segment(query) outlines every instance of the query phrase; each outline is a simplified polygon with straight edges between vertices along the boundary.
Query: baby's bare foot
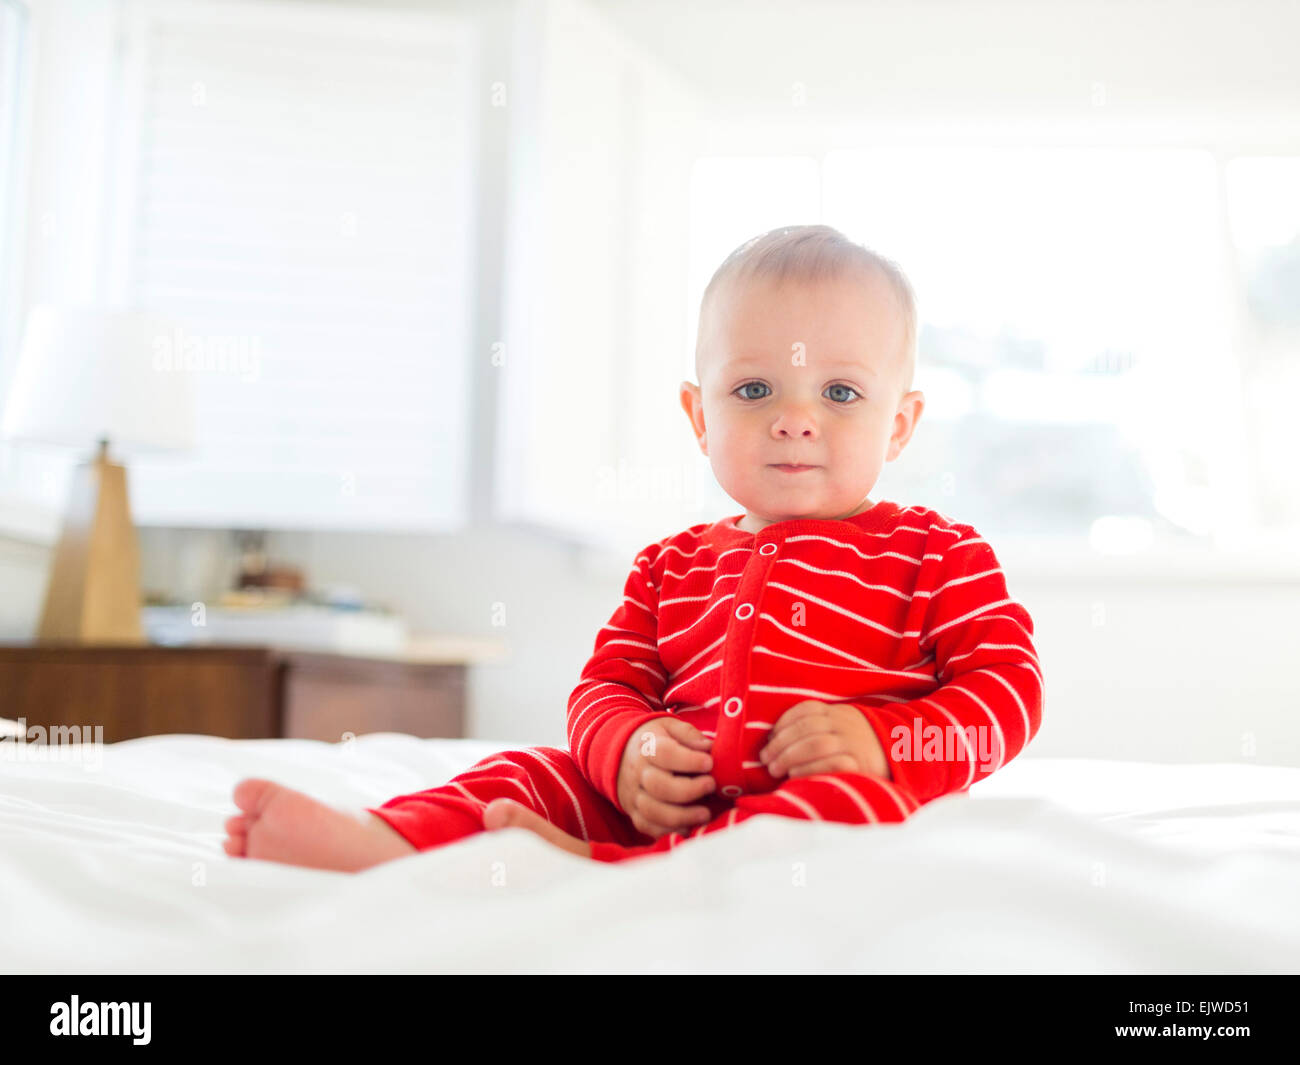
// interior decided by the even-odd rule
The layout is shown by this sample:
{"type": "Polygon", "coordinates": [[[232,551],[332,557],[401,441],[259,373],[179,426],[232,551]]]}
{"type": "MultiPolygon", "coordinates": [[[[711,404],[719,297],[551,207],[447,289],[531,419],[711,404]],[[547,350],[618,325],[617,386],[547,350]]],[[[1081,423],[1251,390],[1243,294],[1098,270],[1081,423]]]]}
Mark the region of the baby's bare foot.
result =
{"type": "Polygon", "coordinates": [[[230,856],[254,858],[314,868],[353,872],[417,852],[415,847],[382,820],[369,812],[357,816],[324,804],[300,792],[266,780],[250,778],[237,783],[232,798],[242,813],[226,820],[227,837],[222,846],[230,856]]]}
{"type": "Polygon", "coordinates": [[[483,821],[485,830],[494,830],[509,827],[521,827],[534,832],[550,843],[583,857],[591,858],[590,844],[565,832],[531,810],[510,799],[496,799],[489,803],[484,810],[483,821]]]}

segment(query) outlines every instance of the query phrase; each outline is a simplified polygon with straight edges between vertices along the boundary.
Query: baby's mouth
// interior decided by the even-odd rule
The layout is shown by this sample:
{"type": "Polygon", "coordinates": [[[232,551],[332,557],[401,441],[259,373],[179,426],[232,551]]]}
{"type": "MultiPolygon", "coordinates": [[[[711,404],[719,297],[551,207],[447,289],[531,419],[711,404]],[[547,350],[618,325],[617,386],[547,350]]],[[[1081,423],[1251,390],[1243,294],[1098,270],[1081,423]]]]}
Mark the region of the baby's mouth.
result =
{"type": "Polygon", "coordinates": [[[815,465],[787,464],[770,464],[770,467],[779,471],[791,473],[799,473],[813,470],[821,468],[815,465]]]}

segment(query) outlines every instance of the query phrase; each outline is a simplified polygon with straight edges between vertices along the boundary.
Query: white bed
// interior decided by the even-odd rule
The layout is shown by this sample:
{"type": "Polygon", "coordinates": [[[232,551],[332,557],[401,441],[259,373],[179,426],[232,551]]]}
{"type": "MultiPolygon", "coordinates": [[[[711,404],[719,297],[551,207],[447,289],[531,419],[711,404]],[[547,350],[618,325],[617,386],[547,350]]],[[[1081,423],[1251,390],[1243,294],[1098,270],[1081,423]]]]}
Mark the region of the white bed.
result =
{"type": "Polygon", "coordinates": [[[873,972],[1292,973],[1300,970],[1300,769],[1246,765],[1162,765],[1023,757],[965,795],[940,798],[902,825],[851,827],[766,816],[660,856],[616,866],[577,859],[522,830],[485,834],[351,876],[226,857],[221,847],[232,785],[245,775],[273,778],[336,805],[362,806],[440,782],[505,744],[374,734],[338,746],[310,741],[234,741],[194,736],[151,737],[102,747],[100,766],[0,759],[0,945],[0,968],[7,972],[873,972]]]}

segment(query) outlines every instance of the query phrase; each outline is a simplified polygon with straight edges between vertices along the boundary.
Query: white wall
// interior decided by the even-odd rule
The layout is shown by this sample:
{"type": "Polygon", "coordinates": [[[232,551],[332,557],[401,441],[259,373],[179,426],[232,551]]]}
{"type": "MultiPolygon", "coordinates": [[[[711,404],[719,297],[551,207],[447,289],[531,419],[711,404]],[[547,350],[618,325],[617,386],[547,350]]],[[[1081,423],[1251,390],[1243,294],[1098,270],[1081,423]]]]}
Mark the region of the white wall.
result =
{"type": "Polygon", "coordinates": [[[1274,582],[1125,580],[1080,575],[1075,580],[1038,583],[1017,579],[1011,570],[1014,593],[1023,596],[1036,623],[1036,640],[1045,676],[1045,709],[1042,729],[1032,749],[1038,755],[1117,758],[1166,762],[1249,762],[1300,766],[1300,683],[1287,664],[1295,654],[1295,609],[1300,600],[1300,584],[1294,579],[1274,582]]]}
{"type": "Polygon", "coordinates": [[[601,11],[690,82],[713,111],[734,122],[746,116],[767,127],[783,116],[811,131],[813,120],[835,115],[851,122],[942,118],[958,129],[970,119],[1041,120],[1049,130],[1076,119],[1133,124],[1157,121],[1170,133],[1215,131],[1244,145],[1258,134],[1271,144],[1280,129],[1300,134],[1296,105],[1300,74],[1300,6],[1290,0],[902,0],[803,0],[797,3],[755,3],[750,0],[602,0],[601,11]]]}

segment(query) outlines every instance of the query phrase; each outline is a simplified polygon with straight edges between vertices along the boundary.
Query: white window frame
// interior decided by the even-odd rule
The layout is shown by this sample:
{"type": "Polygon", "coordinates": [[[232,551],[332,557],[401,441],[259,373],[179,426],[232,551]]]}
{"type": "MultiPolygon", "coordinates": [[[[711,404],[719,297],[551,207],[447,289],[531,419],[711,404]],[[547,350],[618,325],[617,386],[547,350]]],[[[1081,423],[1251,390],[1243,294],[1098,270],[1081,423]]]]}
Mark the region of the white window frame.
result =
{"type": "MultiPolygon", "coordinates": [[[[404,42],[419,36],[438,46],[453,40],[467,49],[465,99],[475,100],[479,85],[477,28],[463,16],[436,11],[384,7],[368,13],[363,6],[264,0],[123,0],[119,105],[113,113],[114,159],[108,191],[103,273],[105,300],[116,305],[132,302],[134,280],[132,274],[139,209],[139,156],[133,147],[139,143],[148,70],[147,37],[150,21],[156,14],[191,25],[210,25],[215,28],[298,29],[309,17],[312,27],[344,35],[363,23],[374,36],[404,42]]],[[[443,532],[461,529],[470,516],[469,475],[471,456],[466,445],[453,477],[455,500],[443,517],[405,516],[398,518],[360,506],[352,513],[337,512],[328,517],[255,521],[257,527],[366,531],[443,532]]],[[[472,172],[463,179],[471,209],[466,225],[471,227],[464,262],[466,300],[464,345],[459,372],[463,388],[455,401],[465,441],[472,439],[474,304],[477,295],[473,224],[479,211],[472,172]]],[[[248,520],[226,516],[224,507],[196,514],[155,516],[141,506],[140,525],[249,526],[248,520]]],[[[478,110],[471,110],[469,157],[472,167],[479,163],[478,110]]],[[[347,472],[340,472],[341,491],[347,493],[347,472]]]]}

